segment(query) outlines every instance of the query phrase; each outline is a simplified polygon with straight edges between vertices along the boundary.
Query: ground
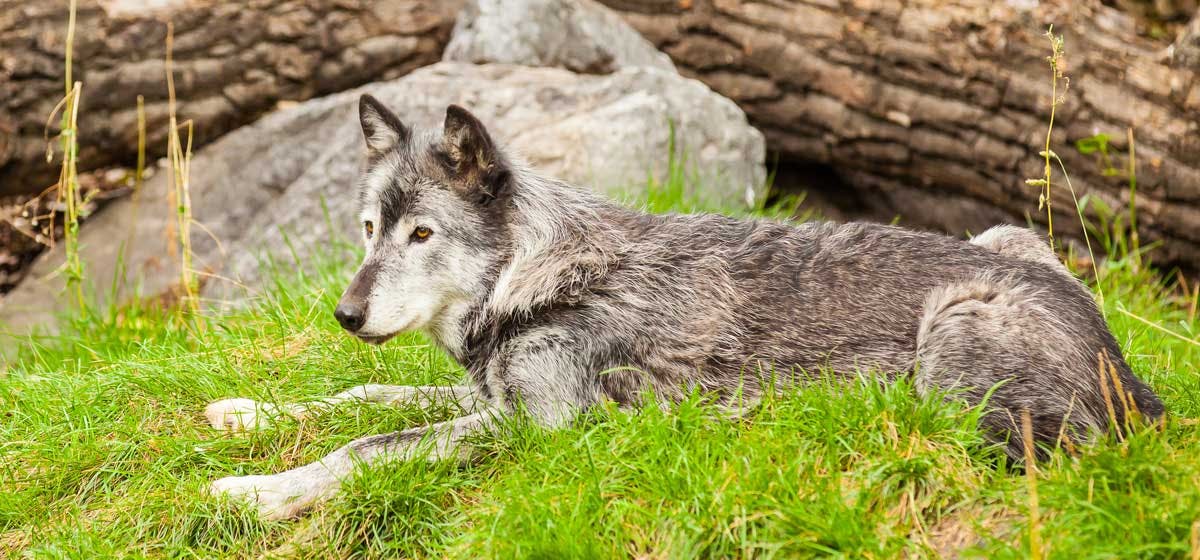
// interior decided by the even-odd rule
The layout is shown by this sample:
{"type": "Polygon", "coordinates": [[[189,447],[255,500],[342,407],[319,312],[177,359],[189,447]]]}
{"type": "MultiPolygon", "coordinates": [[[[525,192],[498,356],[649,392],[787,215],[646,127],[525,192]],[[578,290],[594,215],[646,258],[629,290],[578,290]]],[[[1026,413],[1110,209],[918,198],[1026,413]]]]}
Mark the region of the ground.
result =
{"type": "MultiPolygon", "coordinates": [[[[351,404],[303,421],[283,421],[260,433],[228,434],[209,429],[202,412],[210,401],[237,396],[282,403],[319,398],[361,383],[448,384],[463,377],[461,369],[419,335],[403,336],[382,347],[367,346],[341,333],[330,311],[355,266],[344,247],[311,263],[274,263],[271,282],[251,307],[228,315],[182,319],[174,312],[128,307],[82,315],[60,336],[0,341],[21,346],[19,357],[0,376],[0,552],[37,558],[156,557],[634,557],[645,558],[842,556],[856,558],[963,556],[996,557],[1185,557],[1200,550],[1200,325],[1193,301],[1129,252],[1107,261],[1093,287],[1133,369],[1163,396],[1170,414],[1163,425],[1056,455],[1029,475],[1005,463],[976,430],[977,411],[917,397],[907,381],[886,387],[867,376],[846,382],[822,378],[769,400],[740,421],[718,419],[701,395],[664,411],[656,407],[632,413],[598,409],[565,430],[549,433],[518,419],[476,442],[479,452],[469,463],[396,463],[360,470],[339,498],[295,522],[261,522],[242,507],[206,495],[208,482],[229,475],[271,473],[311,462],[353,438],[439,420],[454,412],[351,404]]],[[[678,199],[653,196],[647,206],[660,211],[680,207],[678,199]]]]}

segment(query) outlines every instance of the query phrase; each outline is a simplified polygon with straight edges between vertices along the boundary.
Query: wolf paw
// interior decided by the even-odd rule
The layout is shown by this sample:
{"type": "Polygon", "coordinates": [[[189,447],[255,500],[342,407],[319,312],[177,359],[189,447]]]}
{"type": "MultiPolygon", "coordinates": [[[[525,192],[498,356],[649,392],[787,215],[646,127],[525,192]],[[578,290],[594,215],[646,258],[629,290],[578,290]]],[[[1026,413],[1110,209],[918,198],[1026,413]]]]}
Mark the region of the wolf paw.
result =
{"type": "Polygon", "coordinates": [[[275,475],[232,476],[213,481],[210,486],[210,493],[215,496],[225,496],[233,500],[254,507],[262,520],[283,520],[297,517],[320,499],[320,486],[300,477],[292,476],[288,472],[275,475]]]}
{"type": "Polygon", "coordinates": [[[274,407],[243,398],[235,398],[217,401],[208,405],[205,410],[205,415],[210,425],[215,429],[225,431],[242,431],[259,430],[269,427],[271,423],[270,418],[275,412],[274,407]]]}

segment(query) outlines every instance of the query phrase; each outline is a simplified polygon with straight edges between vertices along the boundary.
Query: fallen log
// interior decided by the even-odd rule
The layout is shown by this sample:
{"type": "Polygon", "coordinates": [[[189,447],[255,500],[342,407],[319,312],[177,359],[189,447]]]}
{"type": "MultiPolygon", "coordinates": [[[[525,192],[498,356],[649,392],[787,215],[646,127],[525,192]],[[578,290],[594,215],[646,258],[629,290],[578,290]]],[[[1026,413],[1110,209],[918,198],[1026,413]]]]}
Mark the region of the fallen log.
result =
{"type": "MultiPolygon", "coordinates": [[[[461,2],[408,0],[255,0],[244,2],[161,0],[81,0],[78,7],[74,43],[73,79],[84,82],[81,111],[80,169],[133,161],[137,148],[136,97],[144,95],[150,156],[159,157],[166,152],[167,94],[164,60],[168,20],[174,24],[174,67],[180,118],[194,121],[197,143],[203,143],[261,116],[279,102],[301,100],[358,86],[376,80],[394,78],[439,60],[461,2]]],[[[64,63],[68,1],[0,0],[0,195],[38,193],[56,181],[58,168],[46,162],[44,133],[47,119],[64,92],[64,63]]]]}

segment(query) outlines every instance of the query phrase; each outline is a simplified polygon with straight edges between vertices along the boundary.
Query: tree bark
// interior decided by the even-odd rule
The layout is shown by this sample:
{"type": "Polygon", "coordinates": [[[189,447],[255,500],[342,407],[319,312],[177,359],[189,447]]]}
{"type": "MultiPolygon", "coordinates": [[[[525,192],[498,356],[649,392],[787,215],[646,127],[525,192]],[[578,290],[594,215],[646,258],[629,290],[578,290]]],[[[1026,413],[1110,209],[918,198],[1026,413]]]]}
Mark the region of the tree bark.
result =
{"type": "MultiPolygon", "coordinates": [[[[1142,243],[1161,242],[1153,256],[1156,262],[1200,268],[1200,82],[1196,68],[1170,62],[1169,39],[1153,40],[1139,35],[1136,20],[1095,0],[1064,2],[995,2],[991,0],[759,0],[602,0],[670,55],[682,71],[735,100],[766,135],[769,148],[779,153],[781,166],[818,164],[832,168],[842,183],[828,196],[851,200],[882,217],[900,216],[903,223],[944,229],[953,233],[978,232],[999,220],[1046,223],[1045,213],[1038,210],[1038,190],[1024,180],[1043,176],[1043,151],[1052,98],[1046,26],[1064,35],[1070,87],[1056,113],[1051,148],[1063,159],[1078,197],[1090,195],[1126,212],[1133,195],[1124,174],[1128,127],[1135,132],[1137,218],[1142,243]],[[1098,133],[1108,134],[1116,176],[1106,176],[1097,154],[1084,155],[1073,144],[1098,133]]],[[[1069,189],[1055,163],[1052,196],[1055,234],[1079,235],[1081,229],[1069,189]]]]}
{"type": "MultiPolygon", "coordinates": [[[[301,100],[400,75],[439,60],[462,0],[252,0],[245,2],[166,0],[80,0],[74,39],[73,79],[83,83],[80,123],[80,169],[116,163],[128,165],[136,158],[136,96],[144,95],[150,156],[166,153],[167,93],[164,62],[167,21],[174,22],[174,66],[179,118],[194,120],[197,143],[202,143],[253,120],[283,100],[301,100]]],[[[64,94],[64,55],[68,13],[67,0],[0,0],[0,195],[39,192],[55,182],[58,168],[46,163],[44,132],[48,116],[64,94]]]]}

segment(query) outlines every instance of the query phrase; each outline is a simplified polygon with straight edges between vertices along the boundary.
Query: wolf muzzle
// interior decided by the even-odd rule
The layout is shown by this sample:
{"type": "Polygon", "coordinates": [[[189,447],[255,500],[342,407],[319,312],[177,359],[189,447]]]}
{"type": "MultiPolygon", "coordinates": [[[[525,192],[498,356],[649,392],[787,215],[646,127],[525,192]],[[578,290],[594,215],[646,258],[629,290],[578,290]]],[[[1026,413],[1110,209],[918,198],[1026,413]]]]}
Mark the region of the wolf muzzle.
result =
{"type": "Polygon", "coordinates": [[[341,298],[334,311],[334,315],[340,325],[350,333],[357,333],[366,324],[368,309],[368,298],[375,282],[379,266],[375,263],[366,263],[357,273],[341,298]]]}

